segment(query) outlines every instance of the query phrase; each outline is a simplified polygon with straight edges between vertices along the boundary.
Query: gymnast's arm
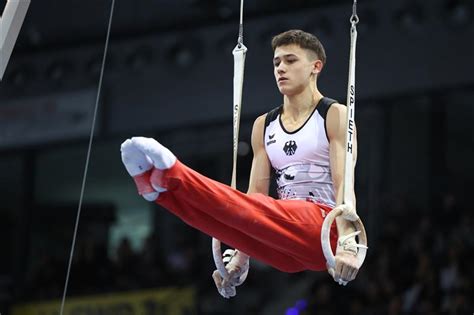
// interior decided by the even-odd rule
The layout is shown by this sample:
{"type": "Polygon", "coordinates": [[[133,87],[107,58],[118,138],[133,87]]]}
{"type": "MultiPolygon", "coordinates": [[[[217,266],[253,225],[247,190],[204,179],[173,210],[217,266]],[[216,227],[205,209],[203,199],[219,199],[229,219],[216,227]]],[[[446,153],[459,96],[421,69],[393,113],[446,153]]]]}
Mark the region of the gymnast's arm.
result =
{"type": "MultiPolygon", "coordinates": [[[[260,116],[255,120],[252,131],[251,139],[253,154],[253,158],[248,189],[247,194],[256,193],[260,193],[268,195],[269,191],[270,177],[270,162],[266,153],[263,141],[263,135],[266,113],[265,115],[260,116]]],[[[240,260],[244,261],[250,257],[239,250],[240,256],[240,260]]]]}
{"type": "Polygon", "coordinates": [[[255,120],[252,131],[251,140],[253,155],[249,184],[247,194],[256,193],[261,193],[267,195],[269,194],[270,178],[270,172],[271,166],[264,145],[264,137],[263,137],[266,114],[260,116],[255,120]]]}
{"type": "MultiPolygon", "coordinates": [[[[263,135],[266,113],[256,119],[253,126],[251,139],[253,152],[253,158],[250,176],[249,186],[247,194],[256,193],[260,193],[268,195],[269,191],[270,169],[270,162],[266,153],[263,141],[263,135]]],[[[244,271],[243,267],[248,269],[249,256],[240,250],[236,250],[232,255],[231,261],[227,266],[231,265],[240,267],[238,268],[244,271]]],[[[214,272],[213,277],[219,292],[225,287],[218,272],[214,272]]]]}
{"type": "MultiPolygon", "coordinates": [[[[347,107],[340,104],[334,104],[328,109],[326,125],[328,136],[330,143],[330,163],[332,178],[336,199],[336,205],[340,205],[343,201],[343,194],[344,168],[345,162],[344,158],[345,154],[345,146],[346,142],[345,138],[346,130],[346,119],[347,107]]],[[[339,216],[336,219],[336,223],[339,236],[346,235],[355,231],[353,224],[339,216]]],[[[353,148],[354,168],[357,158],[357,142],[356,131],[354,134],[353,148]]],[[[353,189],[352,192],[354,203],[354,211],[356,208],[356,201],[353,189]]]]}

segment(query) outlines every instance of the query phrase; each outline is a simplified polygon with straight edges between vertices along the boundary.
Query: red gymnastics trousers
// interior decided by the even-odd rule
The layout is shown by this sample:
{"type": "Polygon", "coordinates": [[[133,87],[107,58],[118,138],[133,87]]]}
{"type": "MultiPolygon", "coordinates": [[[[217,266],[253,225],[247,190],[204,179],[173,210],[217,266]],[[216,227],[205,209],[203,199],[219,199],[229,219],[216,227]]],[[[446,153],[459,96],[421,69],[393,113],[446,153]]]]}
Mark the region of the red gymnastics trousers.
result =
{"type": "MultiPolygon", "coordinates": [[[[303,200],[278,200],[260,193],[246,194],[204,176],[191,169],[178,161],[169,169],[163,170],[153,169],[134,178],[140,194],[154,192],[150,182],[168,190],[159,194],[156,203],[170,211],[191,226],[219,240],[228,245],[236,248],[256,259],[284,272],[297,272],[305,270],[326,270],[326,263],[321,247],[320,233],[325,214],[331,211],[331,207],[303,200]]],[[[333,251],[335,251],[337,239],[337,229],[333,223],[330,238],[333,251]]]]}

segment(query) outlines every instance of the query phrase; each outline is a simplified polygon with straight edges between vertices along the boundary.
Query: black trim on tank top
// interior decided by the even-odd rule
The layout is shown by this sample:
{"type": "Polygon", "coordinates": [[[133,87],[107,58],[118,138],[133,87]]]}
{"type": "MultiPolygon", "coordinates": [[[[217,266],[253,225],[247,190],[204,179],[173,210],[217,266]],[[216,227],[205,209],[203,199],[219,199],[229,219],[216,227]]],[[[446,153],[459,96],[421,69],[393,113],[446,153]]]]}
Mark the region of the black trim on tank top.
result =
{"type": "Polygon", "coordinates": [[[318,103],[313,110],[313,112],[311,113],[303,124],[302,126],[301,126],[297,129],[291,132],[287,131],[283,124],[281,120],[281,116],[280,114],[279,121],[280,125],[283,131],[288,134],[294,134],[301,130],[304,127],[314,114],[314,113],[317,109],[319,113],[319,109],[318,109],[322,104],[325,108],[326,106],[329,108],[330,105],[326,105],[328,103],[333,104],[331,103],[332,101],[337,102],[333,100],[325,97],[324,97],[320,99],[318,103]]]}
{"type": "Polygon", "coordinates": [[[316,107],[318,111],[318,112],[323,119],[324,121],[324,126],[326,137],[329,143],[329,139],[327,131],[326,119],[328,111],[331,105],[335,103],[339,103],[336,100],[324,97],[320,102],[320,104],[316,107]]]}
{"type": "Polygon", "coordinates": [[[270,123],[276,119],[281,112],[283,107],[283,105],[281,105],[277,107],[268,112],[265,118],[265,126],[263,134],[264,141],[265,143],[265,133],[267,128],[270,124],[270,123]]]}

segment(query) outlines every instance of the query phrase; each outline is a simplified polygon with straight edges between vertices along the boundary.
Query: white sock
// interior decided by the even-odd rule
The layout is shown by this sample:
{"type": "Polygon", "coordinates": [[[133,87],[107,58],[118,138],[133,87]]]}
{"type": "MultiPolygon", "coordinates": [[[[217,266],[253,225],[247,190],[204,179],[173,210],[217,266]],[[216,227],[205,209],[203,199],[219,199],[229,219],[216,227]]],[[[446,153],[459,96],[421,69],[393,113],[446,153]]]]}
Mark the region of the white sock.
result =
{"type": "Polygon", "coordinates": [[[142,197],[146,200],[152,202],[150,201],[155,201],[158,197],[159,196],[159,192],[152,192],[150,193],[142,194],[142,197]]]}
{"type": "Polygon", "coordinates": [[[168,169],[172,167],[176,161],[175,155],[168,149],[155,140],[151,138],[139,137],[133,137],[131,140],[134,145],[147,156],[150,158],[153,164],[156,168],[161,170],[168,169]]]}
{"type": "MultiPolygon", "coordinates": [[[[121,146],[121,151],[122,161],[126,168],[128,173],[133,177],[141,174],[153,168],[153,164],[150,158],[145,155],[141,150],[134,145],[130,139],[127,139],[121,146]]],[[[143,198],[148,201],[153,201],[157,199],[160,193],[167,190],[163,188],[158,186],[151,185],[157,191],[143,194],[142,195],[143,198]]]]}
{"type": "Polygon", "coordinates": [[[149,158],[141,151],[135,146],[133,144],[131,140],[127,139],[121,146],[121,153],[122,161],[126,168],[128,172],[132,177],[144,173],[152,168],[153,164],[150,158],[149,158]]]}

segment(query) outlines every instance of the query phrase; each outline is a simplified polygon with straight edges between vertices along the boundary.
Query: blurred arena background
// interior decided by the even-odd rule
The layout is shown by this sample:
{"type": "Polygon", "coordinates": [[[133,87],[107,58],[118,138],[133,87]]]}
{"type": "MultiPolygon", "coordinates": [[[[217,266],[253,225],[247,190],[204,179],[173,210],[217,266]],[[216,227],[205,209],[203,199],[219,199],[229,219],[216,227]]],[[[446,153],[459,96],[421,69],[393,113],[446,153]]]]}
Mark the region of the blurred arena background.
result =
{"type": "MultiPolygon", "coordinates": [[[[359,132],[359,152],[356,180],[358,206],[369,236],[369,255],[356,280],[346,287],[338,287],[326,273],[283,274],[253,260],[248,279],[233,300],[223,300],[214,288],[210,238],[188,227],[157,206],[140,199],[120,160],[119,144],[129,136],[142,135],[157,138],[187,164],[213,179],[230,184],[232,149],[232,88],[233,60],[231,52],[237,40],[239,3],[231,0],[144,0],[140,1],[117,1],[92,153],[65,314],[72,315],[99,315],[284,314],[472,314],[474,274],[469,254],[474,250],[474,228],[471,195],[474,182],[474,60],[474,1],[465,0],[399,1],[359,0],[356,120],[359,132]]],[[[69,256],[111,2],[103,0],[32,1],[0,88],[0,309],[2,315],[58,315],[69,256]]],[[[349,49],[349,22],[352,0],[279,1],[261,0],[245,2],[244,42],[249,49],[246,61],[239,153],[238,188],[245,192],[252,158],[249,145],[252,120],[282,102],[273,78],[271,36],[288,29],[300,28],[318,35],[326,49],[328,61],[319,82],[322,93],[345,103],[349,49]]]]}

